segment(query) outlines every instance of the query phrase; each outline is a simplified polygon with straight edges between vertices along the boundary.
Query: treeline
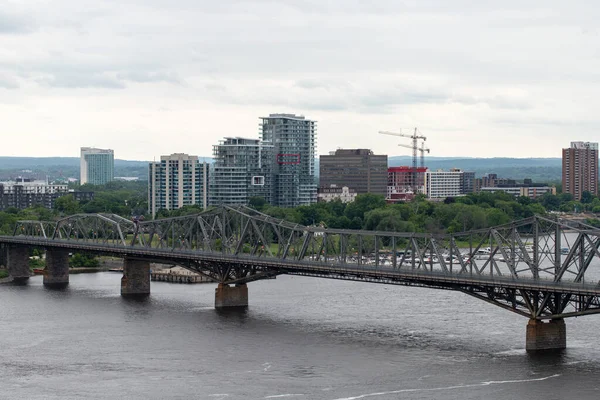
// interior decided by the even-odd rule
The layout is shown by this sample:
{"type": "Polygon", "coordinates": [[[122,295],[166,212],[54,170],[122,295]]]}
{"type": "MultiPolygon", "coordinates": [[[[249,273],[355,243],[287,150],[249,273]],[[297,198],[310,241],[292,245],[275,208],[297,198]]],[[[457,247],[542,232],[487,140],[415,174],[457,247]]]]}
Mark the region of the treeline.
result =
{"type": "MultiPolygon", "coordinates": [[[[585,211],[600,213],[600,199],[586,192],[579,203],[569,194],[552,195],[547,194],[534,201],[527,197],[516,198],[511,195],[501,192],[492,193],[484,192],[453,198],[447,198],[442,202],[429,201],[423,196],[418,196],[411,202],[387,205],[383,196],[365,194],[357,196],[354,202],[345,204],[340,201],[321,203],[289,209],[269,206],[260,198],[251,199],[250,206],[268,215],[304,225],[317,225],[329,228],[377,230],[382,231],[451,233],[491,227],[507,223],[511,221],[530,217],[537,214],[544,215],[550,212],[581,212],[585,211]]],[[[600,224],[598,220],[590,219],[589,224],[600,224]]]]}
{"type": "Polygon", "coordinates": [[[12,234],[18,220],[55,220],[64,216],[82,213],[113,213],[127,218],[147,214],[147,182],[134,182],[116,181],[103,185],[90,185],[74,186],[70,188],[81,191],[94,191],[94,200],[78,202],[70,194],[55,200],[54,209],[50,210],[40,206],[20,210],[16,208],[8,208],[0,213],[0,234],[12,234]]]}
{"type": "MultiPolygon", "coordinates": [[[[571,194],[545,195],[535,200],[524,197],[515,198],[511,195],[501,192],[492,193],[484,192],[453,198],[447,198],[441,202],[428,201],[424,196],[418,196],[411,202],[387,205],[383,196],[368,194],[358,195],[354,202],[347,204],[337,201],[293,208],[272,207],[261,198],[252,198],[249,206],[268,215],[304,225],[314,225],[339,229],[359,229],[384,231],[450,233],[484,228],[499,225],[538,214],[543,215],[549,212],[565,212],[572,213],[587,212],[600,213],[600,198],[584,191],[581,201],[574,201],[571,194]]],[[[128,218],[140,217],[151,218],[147,214],[147,182],[112,182],[102,186],[82,185],[73,189],[94,191],[94,201],[78,202],[71,196],[64,196],[57,200],[53,211],[40,207],[22,210],[8,209],[0,213],[0,233],[11,234],[18,220],[51,220],[79,213],[113,213],[128,218]]],[[[187,206],[173,211],[159,210],[155,218],[164,218],[199,213],[203,211],[200,206],[187,206]]],[[[600,219],[589,219],[590,224],[600,226],[600,219]]]]}

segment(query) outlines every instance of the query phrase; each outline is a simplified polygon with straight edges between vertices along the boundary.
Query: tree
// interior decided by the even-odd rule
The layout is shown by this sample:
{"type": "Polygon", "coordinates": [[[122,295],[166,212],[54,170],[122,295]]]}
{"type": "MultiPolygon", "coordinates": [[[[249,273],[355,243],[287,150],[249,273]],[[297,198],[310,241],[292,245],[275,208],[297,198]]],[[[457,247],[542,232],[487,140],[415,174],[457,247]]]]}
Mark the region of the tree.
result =
{"type": "Polygon", "coordinates": [[[249,200],[249,206],[257,210],[258,211],[262,211],[267,205],[267,201],[262,197],[251,197],[249,200]]]}
{"type": "Polygon", "coordinates": [[[54,206],[56,210],[66,215],[71,215],[79,213],[82,211],[79,203],[74,199],[73,195],[70,194],[65,196],[60,197],[55,201],[54,206]]]}
{"type": "Polygon", "coordinates": [[[580,202],[584,204],[590,204],[594,200],[594,196],[588,191],[583,191],[580,202]]]}
{"type": "Polygon", "coordinates": [[[366,212],[379,208],[385,207],[386,204],[384,195],[379,195],[369,193],[365,194],[361,194],[356,196],[355,200],[347,205],[345,211],[345,215],[352,220],[357,217],[362,220],[366,212]]]}

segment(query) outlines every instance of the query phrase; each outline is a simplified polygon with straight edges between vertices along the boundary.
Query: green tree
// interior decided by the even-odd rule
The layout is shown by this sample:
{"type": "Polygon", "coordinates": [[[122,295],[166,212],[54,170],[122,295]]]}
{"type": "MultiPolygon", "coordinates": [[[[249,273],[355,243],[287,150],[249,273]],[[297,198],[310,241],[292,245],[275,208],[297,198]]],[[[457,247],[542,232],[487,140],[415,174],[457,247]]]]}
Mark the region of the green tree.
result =
{"type": "Polygon", "coordinates": [[[63,214],[67,215],[71,215],[76,214],[82,212],[79,202],[74,199],[73,195],[70,194],[65,196],[60,197],[55,201],[54,206],[56,210],[63,214]]]}
{"type": "Polygon", "coordinates": [[[251,197],[249,200],[249,206],[257,210],[258,211],[262,211],[267,205],[267,201],[263,198],[265,197],[251,197]]]}
{"type": "Polygon", "coordinates": [[[584,204],[590,204],[594,200],[594,196],[588,191],[583,191],[580,202],[584,204]]]}
{"type": "Polygon", "coordinates": [[[369,193],[365,194],[361,194],[356,196],[355,200],[347,205],[345,209],[345,215],[352,220],[355,218],[363,219],[366,212],[379,208],[385,207],[386,204],[384,195],[379,195],[369,193]]]}

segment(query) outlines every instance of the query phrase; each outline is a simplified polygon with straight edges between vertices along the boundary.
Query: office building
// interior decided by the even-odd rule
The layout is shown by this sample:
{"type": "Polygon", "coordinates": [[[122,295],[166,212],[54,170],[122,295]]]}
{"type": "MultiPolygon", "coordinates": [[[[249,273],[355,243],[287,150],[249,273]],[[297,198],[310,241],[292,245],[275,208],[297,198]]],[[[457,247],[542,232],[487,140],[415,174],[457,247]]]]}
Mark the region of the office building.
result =
{"type": "Polygon", "coordinates": [[[461,193],[464,194],[473,193],[474,191],[475,172],[465,171],[463,171],[461,183],[461,193]]]}
{"type": "Polygon", "coordinates": [[[81,147],[80,166],[80,184],[102,185],[114,180],[114,155],[113,150],[107,149],[100,149],[88,147],[81,147]]]}
{"type": "Polygon", "coordinates": [[[273,166],[275,158],[272,145],[259,140],[237,137],[228,137],[213,146],[214,163],[210,183],[210,205],[246,205],[252,197],[263,197],[268,203],[273,204],[273,166]]]}
{"type": "Polygon", "coordinates": [[[593,196],[598,194],[598,142],[571,142],[571,146],[562,150],[562,177],[563,193],[570,193],[575,200],[580,200],[584,191],[590,192],[593,196]]]}
{"type": "Polygon", "coordinates": [[[55,200],[66,195],[72,195],[76,201],[87,201],[92,200],[94,196],[93,192],[85,192],[70,190],[66,184],[49,184],[47,181],[24,178],[18,178],[14,181],[0,182],[0,211],[9,208],[25,209],[30,207],[39,206],[50,209],[54,208],[55,200]]]}
{"type": "Polygon", "coordinates": [[[460,196],[466,194],[465,190],[469,190],[469,187],[465,185],[465,172],[470,180],[470,176],[474,176],[472,172],[466,172],[459,169],[452,169],[449,171],[444,171],[440,170],[434,171],[427,171],[425,174],[425,193],[428,198],[435,199],[443,199],[443,198],[460,196]]]}
{"type": "Polygon", "coordinates": [[[319,192],[330,189],[333,184],[338,188],[347,187],[353,190],[358,194],[372,193],[385,196],[387,192],[388,170],[388,162],[387,155],[375,155],[371,150],[365,149],[339,149],[327,155],[320,155],[319,178],[319,192]]]}
{"type": "Polygon", "coordinates": [[[181,153],[177,153],[167,156],[161,156],[160,161],[149,163],[148,200],[149,213],[154,217],[159,209],[172,210],[188,205],[199,205],[204,208],[208,206],[208,189],[209,167],[206,162],[199,162],[198,157],[181,153]]]}
{"type": "Polygon", "coordinates": [[[281,207],[294,207],[311,204],[317,202],[317,186],[315,176],[316,130],[316,121],[309,120],[302,116],[297,116],[293,114],[272,114],[261,118],[260,133],[263,144],[272,146],[274,155],[273,164],[272,200],[270,204],[281,207]]]}

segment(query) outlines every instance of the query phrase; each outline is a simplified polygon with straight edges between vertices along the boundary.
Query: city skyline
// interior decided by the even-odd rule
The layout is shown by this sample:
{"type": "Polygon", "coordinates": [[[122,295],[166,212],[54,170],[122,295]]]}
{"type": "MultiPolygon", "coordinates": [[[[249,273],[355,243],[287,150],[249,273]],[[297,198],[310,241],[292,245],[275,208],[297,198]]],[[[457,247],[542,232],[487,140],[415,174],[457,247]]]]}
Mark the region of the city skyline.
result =
{"type": "Polygon", "coordinates": [[[431,156],[528,157],[559,157],[570,133],[575,133],[580,141],[595,141],[600,122],[596,114],[597,70],[600,65],[596,21],[600,14],[599,6],[580,7],[557,1],[481,3],[440,1],[406,2],[379,1],[370,5],[294,1],[237,1],[235,7],[211,2],[173,2],[133,0],[124,4],[107,2],[83,5],[72,0],[60,0],[49,5],[11,2],[0,10],[0,112],[3,116],[3,152],[4,156],[75,156],[80,145],[114,149],[120,159],[147,160],[158,154],[185,152],[209,157],[213,144],[227,136],[258,137],[258,118],[270,112],[302,114],[318,122],[319,136],[317,154],[327,154],[339,147],[370,148],[377,154],[406,155],[410,152],[395,146],[408,141],[377,135],[377,131],[418,128],[428,139],[431,156]]]}

